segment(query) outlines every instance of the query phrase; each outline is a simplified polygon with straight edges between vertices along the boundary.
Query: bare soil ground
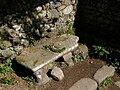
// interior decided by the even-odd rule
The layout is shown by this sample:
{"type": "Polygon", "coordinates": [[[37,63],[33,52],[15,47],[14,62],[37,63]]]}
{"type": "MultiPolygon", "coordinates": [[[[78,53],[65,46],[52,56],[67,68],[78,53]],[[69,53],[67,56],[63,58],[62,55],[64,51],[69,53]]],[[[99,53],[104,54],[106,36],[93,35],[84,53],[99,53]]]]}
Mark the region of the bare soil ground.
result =
{"type": "MultiPolygon", "coordinates": [[[[0,90],[67,90],[76,82],[82,78],[84,78],[88,77],[93,79],[93,76],[98,69],[102,67],[102,66],[107,64],[107,63],[99,59],[87,59],[85,60],[81,63],[76,63],[75,66],[71,67],[66,67],[62,68],[63,71],[65,75],[65,77],[62,81],[58,81],[52,80],[48,83],[45,85],[39,86],[32,84],[34,85],[29,84],[24,80],[19,77],[14,73],[10,74],[12,78],[14,78],[17,82],[13,85],[5,85],[0,83],[0,90]]],[[[120,90],[117,86],[113,85],[110,86],[103,89],[104,90],[120,90]]],[[[120,80],[120,75],[116,72],[114,76],[112,78],[113,81],[117,81],[120,80]]]]}

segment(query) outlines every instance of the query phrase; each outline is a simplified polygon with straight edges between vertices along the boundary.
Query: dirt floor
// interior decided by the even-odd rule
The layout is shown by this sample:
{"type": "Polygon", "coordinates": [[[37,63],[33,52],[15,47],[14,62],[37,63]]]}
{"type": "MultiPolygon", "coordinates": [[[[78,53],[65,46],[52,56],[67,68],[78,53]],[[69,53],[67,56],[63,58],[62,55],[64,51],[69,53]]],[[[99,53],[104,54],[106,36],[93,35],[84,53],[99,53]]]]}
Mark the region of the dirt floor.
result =
{"type": "MultiPolygon", "coordinates": [[[[97,70],[101,67],[107,63],[103,61],[98,59],[87,59],[85,60],[81,63],[74,64],[76,65],[72,67],[66,67],[62,68],[63,71],[65,75],[65,77],[62,81],[58,81],[52,80],[48,83],[45,85],[39,86],[30,84],[23,80],[15,74],[16,73],[11,74],[14,79],[16,79],[17,82],[13,85],[5,85],[1,84],[0,86],[0,90],[67,90],[76,82],[82,78],[89,77],[89,78],[93,78],[93,76],[97,70]]],[[[101,90],[120,90],[117,86],[113,85],[110,86],[103,89],[101,90]]],[[[117,73],[116,72],[112,79],[113,81],[117,81],[120,80],[120,75],[117,73]]]]}

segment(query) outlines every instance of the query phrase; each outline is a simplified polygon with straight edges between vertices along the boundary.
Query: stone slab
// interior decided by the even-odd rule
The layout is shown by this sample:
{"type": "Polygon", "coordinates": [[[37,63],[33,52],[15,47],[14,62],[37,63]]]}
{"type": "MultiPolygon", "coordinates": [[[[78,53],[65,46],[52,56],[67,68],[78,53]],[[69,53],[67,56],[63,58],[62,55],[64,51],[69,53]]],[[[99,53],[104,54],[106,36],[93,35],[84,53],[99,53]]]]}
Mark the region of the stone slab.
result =
{"type": "Polygon", "coordinates": [[[58,59],[60,57],[71,51],[72,51],[78,47],[78,42],[79,38],[77,36],[73,35],[63,34],[65,35],[55,36],[57,37],[47,38],[42,40],[35,46],[23,49],[21,54],[20,55],[16,57],[16,61],[20,64],[30,69],[34,72],[38,70],[49,63],[54,61],[58,59]],[[46,49],[44,48],[47,44],[48,47],[50,45],[56,48],[65,48],[65,50],[64,51],[59,53],[48,50],[44,50],[46,49]]]}
{"type": "Polygon", "coordinates": [[[108,66],[106,65],[102,67],[103,68],[97,69],[99,70],[95,73],[94,78],[98,83],[99,84],[108,77],[112,77],[114,75],[115,69],[113,66],[108,66]]]}
{"type": "Polygon", "coordinates": [[[78,81],[70,88],[68,89],[71,90],[96,90],[97,88],[97,82],[89,78],[82,78],[82,79],[78,81]]]}

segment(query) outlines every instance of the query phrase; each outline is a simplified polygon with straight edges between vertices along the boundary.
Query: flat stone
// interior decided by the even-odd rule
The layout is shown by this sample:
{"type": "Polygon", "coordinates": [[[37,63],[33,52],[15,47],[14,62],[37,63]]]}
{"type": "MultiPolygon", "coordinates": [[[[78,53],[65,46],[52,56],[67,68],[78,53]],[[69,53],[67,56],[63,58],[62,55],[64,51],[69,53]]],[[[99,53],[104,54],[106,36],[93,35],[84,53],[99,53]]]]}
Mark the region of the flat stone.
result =
{"type": "Polygon", "coordinates": [[[120,81],[115,82],[114,84],[120,88],[120,81]]]}
{"type": "Polygon", "coordinates": [[[70,5],[68,6],[64,9],[63,10],[63,14],[68,15],[66,14],[70,14],[73,10],[73,7],[74,6],[70,5]]]}
{"type": "Polygon", "coordinates": [[[98,83],[99,84],[108,77],[112,77],[114,75],[115,69],[113,66],[108,66],[106,65],[104,66],[97,71],[94,76],[94,78],[98,83]]]}
{"type": "Polygon", "coordinates": [[[64,55],[63,57],[64,61],[68,64],[67,65],[71,67],[72,66],[74,66],[74,63],[72,59],[73,56],[71,52],[69,53],[64,55]]]}
{"type": "Polygon", "coordinates": [[[42,39],[38,44],[38,45],[32,47],[26,48],[23,49],[20,55],[16,57],[16,61],[20,64],[30,69],[34,72],[38,70],[51,62],[55,61],[56,60],[61,57],[67,53],[71,52],[72,51],[78,47],[78,42],[79,38],[77,36],[65,34],[64,35],[56,36],[55,37],[42,39]],[[63,48],[65,49],[61,52],[54,52],[50,50],[46,50],[45,47],[46,46],[50,46],[60,49],[58,48],[63,48]]]}
{"type": "Polygon", "coordinates": [[[63,80],[64,76],[64,75],[63,71],[59,68],[58,67],[54,67],[52,71],[51,72],[51,76],[52,74],[53,78],[59,81],[63,80]]]}
{"type": "Polygon", "coordinates": [[[97,88],[97,82],[89,78],[82,78],[82,79],[78,81],[70,88],[68,89],[71,90],[96,90],[97,88]]]}

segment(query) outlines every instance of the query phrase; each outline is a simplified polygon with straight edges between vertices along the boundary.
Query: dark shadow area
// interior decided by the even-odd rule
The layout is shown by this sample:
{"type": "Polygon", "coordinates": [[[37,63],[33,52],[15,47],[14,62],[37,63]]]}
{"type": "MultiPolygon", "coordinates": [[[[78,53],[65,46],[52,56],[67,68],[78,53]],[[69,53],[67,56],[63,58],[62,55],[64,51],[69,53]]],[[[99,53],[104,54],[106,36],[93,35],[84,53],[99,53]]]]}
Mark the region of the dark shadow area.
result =
{"type": "Polygon", "coordinates": [[[34,8],[40,5],[43,5],[48,2],[52,0],[0,0],[0,16],[11,15],[9,14],[20,13],[25,13],[26,11],[30,11],[34,8]]]}
{"type": "Polygon", "coordinates": [[[19,64],[14,60],[12,62],[12,67],[16,74],[21,77],[32,76],[33,76],[33,72],[29,69],[19,64]]]}
{"type": "Polygon", "coordinates": [[[118,0],[78,0],[78,4],[77,9],[76,18],[74,27],[76,28],[76,32],[77,34],[80,38],[80,42],[85,43],[89,46],[92,45],[103,45],[114,48],[114,49],[118,49],[120,50],[119,42],[120,42],[120,10],[120,1],[118,0]]]}

